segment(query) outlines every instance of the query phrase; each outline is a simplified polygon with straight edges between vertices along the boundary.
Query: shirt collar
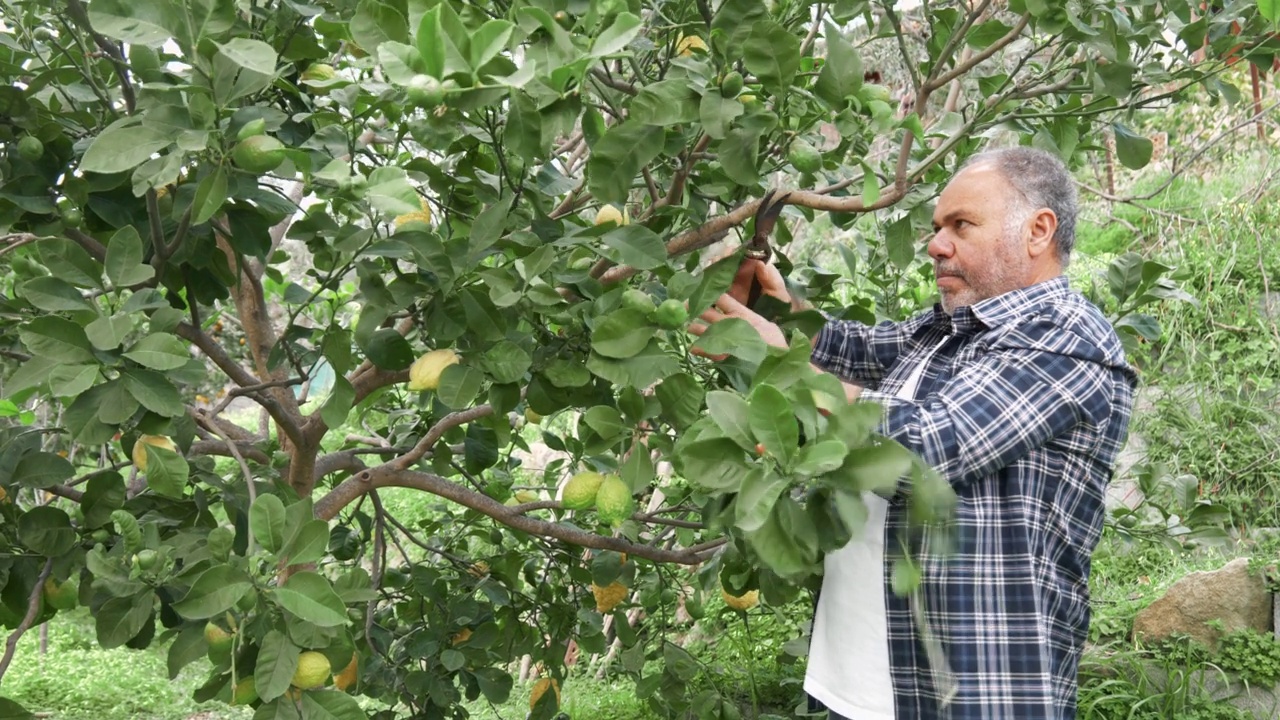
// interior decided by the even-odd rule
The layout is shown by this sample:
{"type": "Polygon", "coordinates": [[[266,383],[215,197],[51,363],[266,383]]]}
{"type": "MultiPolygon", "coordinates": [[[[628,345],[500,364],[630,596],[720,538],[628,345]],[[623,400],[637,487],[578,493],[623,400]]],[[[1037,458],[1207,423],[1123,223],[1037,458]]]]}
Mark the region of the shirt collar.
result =
{"type": "Polygon", "coordinates": [[[1036,308],[1051,304],[1065,298],[1071,289],[1066,275],[1060,275],[1049,280],[980,301],[972,305],[957,308],[950,317],[943,310],[941,304],[935,304],[933,322],[948,333],[969,334],[984,328],[993,328],[1024,316],[1036,308]]]}

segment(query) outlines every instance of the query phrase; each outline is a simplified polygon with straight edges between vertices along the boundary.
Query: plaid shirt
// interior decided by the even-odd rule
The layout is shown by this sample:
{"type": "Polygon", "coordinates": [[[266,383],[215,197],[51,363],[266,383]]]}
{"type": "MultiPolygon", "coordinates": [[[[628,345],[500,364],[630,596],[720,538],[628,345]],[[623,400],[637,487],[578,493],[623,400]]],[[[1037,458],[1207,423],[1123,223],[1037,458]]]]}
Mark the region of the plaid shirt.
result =
{"type": "MultiPolygon", "coordinates": [[[[939,307],[900,323],[881,323],[873,327],[846,321],[830,321],[815,340],[814,364],[866,388],[861,397],[885,405],[883,432],[918,454],[949,481],[958,497],[951,553],[926,554],[922,568],[923,614],[931,633],[940,640],[956,684],[951,702],[942,703],[909,602],[885,588],[890,664],[898,720],[1065,720],[1076,717],[1077,668],[1090,620],[1088,585],[1091,554],[1099,539],[1104,515],[1104,493],[1127,434],[1136,380],[1112,328],[1098,310],[1060,277],[961,308],[950,318],[939,307]],[[917,363],[948,336],[928,362],[913,402],[893,397],[917,363]]],[[[886,548],[895,548],[906,525],[906,485],[890,502],[885,532],[886,548]]],[[[888,551],[884,577],[890,577],[888,551]]]]}

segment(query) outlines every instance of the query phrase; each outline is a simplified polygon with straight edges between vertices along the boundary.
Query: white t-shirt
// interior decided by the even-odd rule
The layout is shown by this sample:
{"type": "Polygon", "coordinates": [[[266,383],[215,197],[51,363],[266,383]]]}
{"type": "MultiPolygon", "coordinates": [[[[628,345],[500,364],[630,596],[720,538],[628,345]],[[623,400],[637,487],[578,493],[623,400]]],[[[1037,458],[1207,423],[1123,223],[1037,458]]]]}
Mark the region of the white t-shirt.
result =
{"type": "MultiPolygon", "coordinates": [[[[884,529],[888,502],[878,495],[863,492],[868,518],[860,534],[855,534],[847,545],[825,557],[823,582],[815,615],[804,687],[805,691],[831,710],[852,720],[895,720],[895,704],[890,673],[884,568],[884,529]]],[[[921,360],[896,394],[899,398],[913,400],[925,367],[944,339],[921,360]]]]}

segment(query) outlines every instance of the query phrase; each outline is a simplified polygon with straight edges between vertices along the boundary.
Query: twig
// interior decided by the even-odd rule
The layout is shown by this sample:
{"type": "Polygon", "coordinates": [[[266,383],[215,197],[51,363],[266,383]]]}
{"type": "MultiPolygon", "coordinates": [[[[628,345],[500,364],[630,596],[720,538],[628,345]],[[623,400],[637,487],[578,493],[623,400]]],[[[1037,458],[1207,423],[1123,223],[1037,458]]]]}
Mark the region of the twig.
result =
{"type": "Polygon", "coordinates": [[[817,3],[814,20],[810,29],[802,43],[799,53],[800,57],[806,56],[811,49],[814,43],[826,11],[826,6],[822,3],[817,3]]]}
{"type": "Polygon", "coordinates": [[[68,485],[55,485],[44,489],[50,493],[68,499],[78,503],[82,501],[83,497],[83,493],[72,488],[68,485]]]}
{"type": "Polygon", "coordinates": [[[95,259],[100,262],[104,262],[106,255],[106,248],[97,240],[76,228],[64,228],[64,232],[68,237],[79,245],[95,259]]]}
{"type": "Polygon", "coordinates": [[[0,248],[0,255],[3,255],[24,245],[36,242],[41,237],[30,233],[17,233],[7,235],[0,239],[0,243],[4,243],[5,247],[0,248]]]}
{"type": "Polygon", "coordinates": [[[591,75],[601,83],[611,88],[622,92],[629,95],[634,96],[639,92],[635,85],[619,79],[615,78],[604,70],[600,68],[592,68],[591,75]]]}
{"type": "Polygon", "coordinates": [[[210,414],[214,416],[220,415],[237,396],[255,396],[262,390],[277,387],[289,387],[295,385],[300,385],[304,382],[304,378],[296,377],[287,379],[253,384],[254,385],[236,387],[229,390],[223,398],[210,414]]]}
{"type": "MultiPolygon", "coordinates": [[[[492,405],[484,404],[463,410],[452,412],[436,422],[410,451],[387,464],[394,469],[406,469],[425,455],[428,450],[451,428],[491,415],[493,411],[492,405]]],[[[520,394],[523,398],[524,391],[520,394]]]]}
{"type": "Polygon", "coordinates": [[[631,542],[619,537],[605,537],[563,524],[535,519],[518,513],[520,506],[509,507],[486,495],[469,489],[437,475],[393,468],[389,464],[366,470],[345,480],[315,503],[315,517],[328,521],[354,499],[374,489],[385,487],[408,487],[430,493],[477,511],[517,530],[562,541],[577,546],[621,552],[659,562],[672,562],[690,565],[700,563],[702,558],[688,551],[674,551],[631,542]]]}
{"type": "Polygon", "coordinates": [[[119,79],[121,87],[121,92],[129,115],[133,115],[136,110],[136,99],[134,91],[128,76],[128,67],[122,48],[114,43],[104,36],[93,29],[85,7],[79,0],[67,0],[67,8],[72,19],[91,35],[96,44],[101,48],[111,61],[119,79]]]}
{"type": "Polygon", "coordinates": [[[17,645],[21,637],[33,624],[40,610],[44,583],[51,575],[54,559],[48,558],[29,596],[26,614],[18,625],[10,634],[6,642],[4,655],[0,660],[0,680],[2,680],[9,667],[16,652],[17,645]]]}
{"type": "Polygon", "coordinates": [[[924,85],[928,90],[932,91],[942,87],[953,80],[962,76],[974,67],[989,58],[1019,37],[1028,24],[1031,17],[1029,13],[1024,13],[1012,29],[1003,36],[981,51],[972,55],[967,62],[958,63],[956,67],[924,85]]]}

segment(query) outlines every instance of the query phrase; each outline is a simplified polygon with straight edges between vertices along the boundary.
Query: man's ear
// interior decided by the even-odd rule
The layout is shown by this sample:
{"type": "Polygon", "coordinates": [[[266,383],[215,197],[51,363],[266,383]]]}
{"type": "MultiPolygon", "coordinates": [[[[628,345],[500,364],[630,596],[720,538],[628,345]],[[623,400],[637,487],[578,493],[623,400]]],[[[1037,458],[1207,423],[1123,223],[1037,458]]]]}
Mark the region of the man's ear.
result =
{"type": "Polygon", "coordinates": [[[1037,258],[1053,247],[1058,222],[1056,215],[1051,209],[1041,208],[1034,214],[1025,227],[1027,234],[1027,246],[1029,255],[1033,258],[1037,258]]]}

